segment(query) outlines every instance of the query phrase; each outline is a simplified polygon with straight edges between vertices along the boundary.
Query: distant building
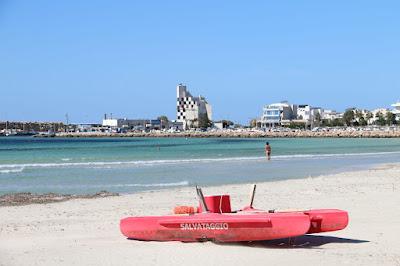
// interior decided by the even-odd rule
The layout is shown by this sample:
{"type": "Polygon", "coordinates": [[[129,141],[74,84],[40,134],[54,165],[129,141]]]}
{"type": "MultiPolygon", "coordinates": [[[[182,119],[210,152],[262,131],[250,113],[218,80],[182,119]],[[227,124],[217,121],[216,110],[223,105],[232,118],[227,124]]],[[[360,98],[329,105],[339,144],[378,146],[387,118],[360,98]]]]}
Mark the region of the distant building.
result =
{"type": "Polygon", "coordinates": [[[102,124],[105,127],[110,127],[121,128],[123,127],[132,128],[136,126],[141,126],[145,127],[146,125],[150,120],[148,119],[118,119],[112,118],[110,119],[103,119],[102,124]]]}
{"type": "Polygon", "coordinates": [[[392,111],[393,114],[396,115],[396,120],[399,121],[400,121],[400,101],[398,102],[391,105],[391,106],[395,108],[392,111]]]}
{"type": "Polygon", "coordinates": [[[279,103],[275,103],[264,106],[262,115],[261,120],[257,122],[260,123],[262,128],[266,128],[270,127],[279,126],[286,122],[291,120],[295,118],[295,114],[297,109],[297,105],[291,105],[287,102],[286,101],[279,103]]]}
{"type": "Polygon", "coordinates": [[[336,110],[324,110],[323,114],[322,119],[329,120],[339,119],[342,118],[343,114],[335,111],[336,110]]]}
{"type": "Polygon", "coordinates": [[[296,105],[298,104],[290,104],[286,101],[282,101],[284,102],[270,104],[263,107],[263,112],[260,120],[257,121],[257,125],[259,125],[263,128],[267,128],[277,126],[287,126],[293,123],[301,123],[307,126],[315,127],[317,120],[320,122],[324,119],[333,119],[338,117],[338,113],[334,111],[327,110],[326,114],[324,109],[320,107],[312,107],[307,104],[296,105]]]}
{"type": "Polygon", "coordinates": [[[105,118],[104,120],[103,118],[102,125],[102,126],[109,127],[119,127],[118,124],[118,119],[111,119],[105,118]]]}
{"type": "Polygon", "coordinates": [[[183,126],[183,122],[171,121],[173,122],[169,122],[168,127],[169,130],[174,131],[180,131],[184,130],[183,126]]]}
{"type": "Polygon", "coordinates": [[[214,128],[222,130],[223,128],[224,130],[224,123],[221,121],[217,122],[214,122],[213,124],[214,128]]]}
{"type": "Polygon", "coordinates": [[[68,125],[68,130],[71,132],[100,132],[102,128],[102,125],[97,123],[72,123],[68,125]]]}
{"type": "Polygon", "coordinates": [[[298,120],[302,120],[306,122],[307,122],[311,121],[312,117],[311,107],[310,105],[306,105],[302,104],[304,105],[298,105],[297,112],[297,118],[298,120]]]}
{"type": "Polygon", "coordinates": [[[212,112],[211,105],[207,102],[205,98],[201,96],[197,97],[193,97],[187,89],[186,85],[180,84],[177,87],[177,122],[182,122],[185,129],[192,127],[199,127],[199,119],[202,115],[206,115],[211,122],[212,119],[212,112]]]}
{"type": "Polygon", "coordinates": [[[312,107],[311,110],[311,116],[314,117],[318,114],[321,116],[321,120],[324,114],[324,109],[320,107],[312,107]]]}
{"type": "Polygon", "coordinates": [[[103,119],[102,126],[116,129],[116,128],[128,130],[159,130],[164,128],[168,128],[168,123],[164,124],[163,124],[161,120],[157,119],[125,119],[127,118],[122,119],[118,119],[112,118],[114,119],[103,119]]]}

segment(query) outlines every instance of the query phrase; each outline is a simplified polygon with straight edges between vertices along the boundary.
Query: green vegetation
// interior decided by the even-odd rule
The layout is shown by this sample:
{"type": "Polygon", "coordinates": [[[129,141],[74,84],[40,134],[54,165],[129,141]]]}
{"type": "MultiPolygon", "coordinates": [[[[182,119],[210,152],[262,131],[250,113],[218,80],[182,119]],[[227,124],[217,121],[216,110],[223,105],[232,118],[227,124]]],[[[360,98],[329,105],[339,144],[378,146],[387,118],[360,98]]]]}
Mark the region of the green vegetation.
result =
{"type": "Polygon", "coordinates": [[[327,127],[331,127],[344,126],[344,124],[343,119],[337,118],[332,120],[328,120],[326,119],[322,120],[322,126],[327,127]]]}
{"type": "Polygon", "coordinates": [[[377,112],[379,113],[376,113],[375,118],[377,118],[376,123],[375,121],[376,125],[382,126],[386,125],[386,121],[387,122],[382,113],[381,112],[377,112]]]}
{"type": "Polygon", "coordinates": [[[169,120],[167,116],[163,115],[160,116],[156,118],[161,121],[163,123],[168,123],[169,120]]]}
{"type": "Polygon", "coordinates": [[[164,128],[168,125],[169,120],[167,116],[163,115],[160,116],[156,118],[161,121],[161,127],[164,128]]]}
{"type": "Polygon", "coordinates": [[[288,126],[289,128],[294,129],[304,129],[306,125],[304,122],[291,122],[288,126]]]}
{"type": "Polygon", "coordinates": [[[395,115],[391,112],[387,112],[386,115],[386,123],[389,125],[397,124],[395,123],[397,122],[396,119],[395,115]]]}
{"type": "Polygon", "coordinates": [[[368,122],[367,124],[367,119],[366,121],[364,117],[360,117],[359,120],[359,122],[358,122],[360,126],[367,126],[368,122]]]}
{"type": "Polygon", "coordinates": [[[349,126],[353,125],[354,119],[355,118],[353,109],[348,109],[350,110],[346,110],[343,116],[343,122],[348,126],[349,126]]]}

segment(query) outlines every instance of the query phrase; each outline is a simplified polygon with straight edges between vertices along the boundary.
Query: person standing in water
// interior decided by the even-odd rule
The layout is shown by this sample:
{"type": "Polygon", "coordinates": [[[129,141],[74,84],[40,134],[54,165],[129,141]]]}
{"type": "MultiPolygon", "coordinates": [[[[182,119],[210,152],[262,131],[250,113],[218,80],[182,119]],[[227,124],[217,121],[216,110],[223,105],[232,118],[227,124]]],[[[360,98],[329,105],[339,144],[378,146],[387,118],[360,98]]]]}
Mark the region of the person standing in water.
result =
{"type": "Polygon", "coordinates": [[[271,152],[272,150],[270,144],[269,146],[269,142],[266,142],[265,149],[267,159],[270,160],[271,158],[271,152]]]}

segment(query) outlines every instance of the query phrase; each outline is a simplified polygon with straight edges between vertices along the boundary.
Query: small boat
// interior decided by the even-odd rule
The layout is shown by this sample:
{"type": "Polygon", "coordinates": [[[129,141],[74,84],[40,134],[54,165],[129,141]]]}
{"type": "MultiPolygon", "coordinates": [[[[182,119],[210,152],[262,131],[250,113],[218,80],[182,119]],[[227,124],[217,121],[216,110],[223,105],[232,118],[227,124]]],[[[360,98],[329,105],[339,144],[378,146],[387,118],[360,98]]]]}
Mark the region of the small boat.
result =
{"type": "Polygon", "coordinates": [[[204,197],[201,189],[196,187],[197,194],[200,202],[197,212],[192,211],[186,214],[159,216],[129,217],[125,218],[120,221],[120,229],[123,235],[130,239],[150,241],[178,241],[187,242],[204,241],[227,242],[254,241],[279,239],[300,236],[306,234],[334,231],[344,229],[348,223],[348,212],[335,209],[320,209],[300,211],[280,211],[270,210],[266,211],[253,208],[253,204],[256,186],[254,185],[252,191],[250,205],[238,211],[231,211],[230,200],[229,195],[217,195],[204,197]]]}

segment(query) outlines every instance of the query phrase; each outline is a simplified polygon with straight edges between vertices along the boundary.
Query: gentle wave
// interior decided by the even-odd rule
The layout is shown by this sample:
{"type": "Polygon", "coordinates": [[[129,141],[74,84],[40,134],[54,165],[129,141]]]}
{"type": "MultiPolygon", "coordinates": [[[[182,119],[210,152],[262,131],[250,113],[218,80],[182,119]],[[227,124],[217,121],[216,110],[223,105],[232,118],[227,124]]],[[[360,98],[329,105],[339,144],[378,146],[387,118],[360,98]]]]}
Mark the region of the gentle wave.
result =
{"type": "MultiPolygon", "coordinates": [[[[211,158],[183,159],[157,160],[140,160],[136,161],[94,162],[75,162],[53,163],[39,163],[17,164],[8,164],[0,165],[0,173],[11,173],[20,172],[27,168],[43,168],[66,167],[106,167],[123,165],[146,166],[165,164],[197,163],[220,162],[240,161],[265,160],[265,156],[259,156],[257,157],[245,157],[211,158]]],[[[325,158],[335,158],[357,156],[376,156],[396,154],[400,154],[400,151],[395,151],[393,152],[380,152],[358,153],[327,154],[304,154],[282,155],[276,155],[271,158],[274,160],[284,160],[300,158],[314,159],[325,158]]]]}
{"type": "MultiPolygon", "coordinates": [[[[0,174],[14,173],[18,173],[23,171],[26,168],[24,167],[18,167],[11,169],[1,169],[2,167],[0,166],[0,174]]],[[[13,168],[11,167],[6,167],[9,168],[13,168]]]]}
{"type": "MultiPolygon", "coordinates": [[[[134,183],[129,183],[125,184],[121,183],[115,184],[89,184],[81,185],[83,184],[70,185],[66,184],[58,185],[48,185],[50,184],[42,185],[38,185],[40,187],[44,187],[48,189],[73,189],[85,187],[86,188],[96,188],[103,189],[123,187],[134,187],[149,188],[172,187],[187,186],[191,183],[185,180],[185,181],[166,183],[150,183],[146,184],[134,183]]],[[[16,189],[30,190],[37,187],[36,185],[23,185],[17,184],[19,185],[9,185],[2,188],[13,190],[16,189]]]]}
{"type": "Polygon", "coordinates": [[[82,162],[60,163],[40,163],[18,164],[10,164],[0,165],[0,169],[5,168],[19,167],[38,168],[62,167],[77,166],[103,166],[126,165],[148,165],[171,164],[185,163],[202,162],[225,161],[232,161],[251,160],[265,158],[263,157],[238,157],[234,158],[218,158],[212,159],[214,158],[194,159],[182,159],[160,160],[147,160],[149,161],[142,160],[136,161],[132,161],[98,162],[82,162]]]}

